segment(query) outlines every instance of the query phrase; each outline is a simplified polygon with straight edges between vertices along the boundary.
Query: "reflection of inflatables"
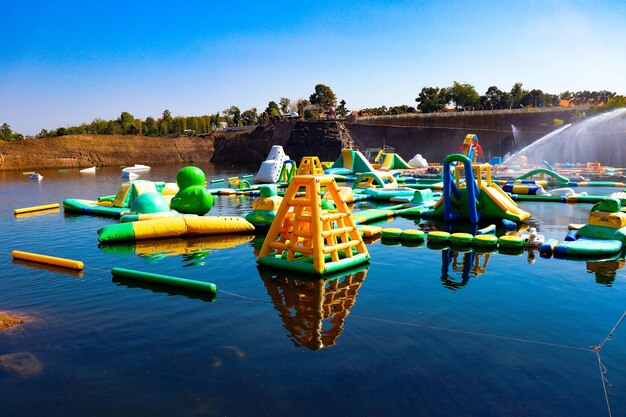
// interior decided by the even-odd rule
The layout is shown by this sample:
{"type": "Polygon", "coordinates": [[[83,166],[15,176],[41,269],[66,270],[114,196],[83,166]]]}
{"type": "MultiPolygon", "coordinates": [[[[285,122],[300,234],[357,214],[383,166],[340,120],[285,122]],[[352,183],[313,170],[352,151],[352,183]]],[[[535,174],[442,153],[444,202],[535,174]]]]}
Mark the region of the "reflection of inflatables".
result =
{"type": "Polygon", "coordinates": [[[345,271],[320,279],[312,279],[308,280],[303,276],[284,271],[259,266],[259,272],[274,306],[288,331],[296,347],[305,347],[311,350],[317,350],[335,345],[337,339],[343,330],[344,323],[356,301],[358,291],[366,278],[367,265],[345,271]]]}
{"type": "Polygon", "coordinates": [[[441,279],[443,286],[449,289],[456,290],[466,285],[471,277],[476,277],[482,274],[486,273],[486,268],[490,258],[490,253],[482,254],[471,251],[463,253],[463,260],[459,261],[460,254],[450,249],[442,249],[442,272],[441,279]],[[455,281],[449,272],[450,265],[454,272],[461,273],[461,281],[455,281]],[[480,262],[484,256],[484,262],[480,262]]]}
{"type": "Polygon", "coordinates": [[[166,257],[177,256],[182,256],[185,261],[189,261],[194,264],[198,264],[203,259],[212,251],[218,249],[226,249],[250,242],[255,235],[249,234],[235,234],[233,235],[220,235],[200,236],[189,238],[151,239],[132,242],[123,242],[103,243],[99,245],[99,249],[106,253],[115,254],[135,254],[140,257],[148,260],[157,261],[166,257]]]}
{"type": "Polygon", "coordinates": [[[204,172],[196,167],[190,166],[182,169],[177,173],[176,180],[179,190],[172,199],[171,203],[171,207],[181,213],[202,215],[207,213],[212,207],[215,199],[206,187],[206,180],[204,172]]]}
{"type": "Polygon", "coordinates": [[[237,217],[232,217],[212,216],[208,217],[190,216],[182,216],[164,219],[149,220],[138,222],[123,223],[105,226],[98,230],[99,242],[109,242],[171,237],[203,235],[254,232],[254,226],[244,219],[237,217]]]}
{"type": "Polygon", "coordinates": [[[336,183],[331,176],[302,175],[294,177],[286,192],[275,219],[271,226],[257,260],[261,264],[268,266],[313,274],[322,274],[331,273],[369,261],[369,254],[350,214],[350,210],[339,194],[336,183]],[[338,212],[322,212],[320,193],[325,185],[332,198],[338,212]],[[303,189],[305,195],[296,194],[303,189]]]}
{"type": "Polygon", "coordinates": [[[586,262],[587,270],[594,273],[596,278],[596,282],[600,284],[607,285],[612,285],[615,279],[616,275],[616,271],[624,268],[625,262],[622,258],[617,260],[597,261],[586,262]]]}

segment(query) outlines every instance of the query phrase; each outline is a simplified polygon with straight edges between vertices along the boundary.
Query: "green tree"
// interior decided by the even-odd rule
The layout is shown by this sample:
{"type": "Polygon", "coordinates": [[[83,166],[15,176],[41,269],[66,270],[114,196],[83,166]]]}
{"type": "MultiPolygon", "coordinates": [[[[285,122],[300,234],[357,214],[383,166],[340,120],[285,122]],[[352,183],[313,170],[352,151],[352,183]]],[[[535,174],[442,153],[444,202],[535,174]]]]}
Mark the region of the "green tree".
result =
{"type": "MultiPolygon", "coordinates": [[[[109,121],[108,121],[105,129],[103,133],[105,134],[114,135],[118,135],[122,133],[121,126],[117,121],[111,120],[109,121]]],[[[57,136],[61,136],[58,132],[61,128],[57,130],[57,136]]]]}
{"type": "Polygon", "coordinates": [[[102,119],[96,118],[91,122],[89,130],[94,134],[105,134],[107,129],[108,122],[107,121],[102,119]]]}
{"type": "Polygon", "coordinates": [[[510,94],[501,90],[495,86],[490,86],[484,95],[480,97],[480,102],[483,109],[487,109],[491,110],[498,109],[510,108],[511,105],[510,94]]]}
{"type": "Polygon", "coordinates": [[[23,135],[18,133],[14,133],[11,129],[9,125],[7,123],[3,123],[0,127],[0,140],[7,141],[19,141],[24,139],[23,135]]]}
{"type": "Polygon", "coordinates": [[[312,108],[304,110],[304,119],[307,120],[315,120],[319,119],[319,117],[320,113],[318,109],[314,108],[312,108]]]}
{"type": "Polygon", "coordinates": [[[518,82],[513,85],[513,86],[510,92],[511,98],[512,107],[516,108],[519,107],[523,106],[522,101],[524,97],[528,94],[528,91],[522,88],[523,84],[519,82],[518,82]]]}
{"type": "Polygon", "coordinates": [[[304,115],[305,108],[311,104],[308,100],[304,99],[298,99],[296,103],[296,111],[298,112],[299,116],[303,117],[304,115]]]}
{"type": "Polygon", "coordinates": [[[339,104],[339,105],[336,109],[336,111],[337,115],[341,118],[345,118],[349,112],[349,111],[346,107],[346,101],[342,99],[339,104]]]}
{"type": "Polygon", "coordinates": [[[264,113],[267,114],[269,121],[275,121],[279,119],[281,114],[277,103],[273,101],[270,101],[267,108],[266,108],[264,113]]]}
{"type": "Polygon", "coordinates": [[[120,125],[122,135],[123,134],[131,134],[132,132],[132,128],[134,120],[134,116],[127,112],[122,112],[120,116],[117,120],[117,121],[120,125]]]}
{"type": "Polygon", "coordinates": [[[290,99],[283,97],[281,97],[279,101],[280,109],[283,115],[289,112],[289,109],[290,99]]]}
{"type": "Polygon", "coordinates": [[[445,108],[450,100],[447,90],[448,89],[435,87],[423,87],[417,98],[415,99],[418,104],[418,108],[424,113],[438,112],[445,108]]]}
{"type": "Polygon", "coordinates": [[[158,136],[158,127],[157,123],[153,117],[149,116],[148,116],[143,124],[142,129],[142,131],[143,135],[150,136],[158,136]]]}
{"type": "Polygon", "coordinates": [[[241,113],[240,109],[236,106],[233,105],[228,109],[224,111],[224,115],[229,119],[229,126],[238,126],[240,125],[241,117],[241,113]]]}
{"type": "Polygon", "coordinates": [[[253,107],[253,108],[247,110],[242,113],[241,116],[243,124],[247,126],[254,125],[257,123],[258,116],[257,113],[257,109],[253,107]]]}
{"type": "Polygon", "coordinates": [[[480,102],[480,97],[473,85],[466,83],[461,84],[456,81],[454,81],[452,86],[447,89],[450,100],[454,102],[456,110],[469,110],[478,106],[480,102]]]}
{"type": "Polygon", "coordinates": [[[315,87],[315,91],[309,98],[311,104],[318,106],[321,112],[326,111],[332,108],[336,107],[337,103],[336,95],[331,88],[323,84],[317,84],[315,87]]]}

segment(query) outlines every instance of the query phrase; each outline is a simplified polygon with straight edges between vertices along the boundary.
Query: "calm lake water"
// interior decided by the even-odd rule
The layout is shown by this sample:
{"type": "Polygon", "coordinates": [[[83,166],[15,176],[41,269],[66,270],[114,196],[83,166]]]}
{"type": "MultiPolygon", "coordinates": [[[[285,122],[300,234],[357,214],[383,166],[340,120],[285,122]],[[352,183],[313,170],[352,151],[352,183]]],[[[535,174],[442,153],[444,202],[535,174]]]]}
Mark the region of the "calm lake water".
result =
{"type": "MultiPolygon", "coordinates": [[[[585,416],[609,415],[596,353],[588,349],[603,340],[626,309],[626,283],[621,261],[591,263],[518,255],[464,253],[375,242],[368,246],[372,263],[328,282],[308,281],[257,267],[254,251],[264,237],[178,239],[99,247],[95,230],[116,220],[106,218],[75,215],[60,211],[37,216],[13,217],[13,208],[114,194],[122,181],[119,168],[105,168],[90,176],[73,171],[39,171],[45,177],[40,183],[18,173],[0,172],[0,289],[0,310],[29,317],[27,323],[0,334],[0,416],[585,416]],[[220,290],[215,300],[112,279],[110,269],[115,266],[215,282],[220,290]],[[9,252],[16,249],[82,260],[87,267],[81,275],[12,261],[9,252]]],[[[626,416],[626,324],[600,350],[612,416],[626,416]]],[[[591,206],[550,203],[520,203],[533,216],[532,221],[546,237],[564,238],[568,223],[585,222],[591,206]]],[[[210,214],[243,215],[252,209],[250,198],[220,196],[210,214]]],[[[247,169],[201,164],[210,179],[255,172],[256,166],[247,169]]],[[[155,166],[143,179],[173,181],[180,165],[155,166]]],[[[414,229],[419,220],[396,219],[390,224],[414,229]]],[[[593,192],[609,193],[616,189],[589,189],[593,192]]]]}

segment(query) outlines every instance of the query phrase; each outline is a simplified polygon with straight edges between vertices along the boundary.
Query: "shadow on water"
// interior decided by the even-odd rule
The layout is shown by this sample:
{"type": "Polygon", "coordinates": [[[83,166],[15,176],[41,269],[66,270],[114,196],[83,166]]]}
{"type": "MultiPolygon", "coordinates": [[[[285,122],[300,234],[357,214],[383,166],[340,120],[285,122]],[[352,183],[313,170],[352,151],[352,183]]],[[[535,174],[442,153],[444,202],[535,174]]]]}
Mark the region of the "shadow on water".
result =
{"type": "Polygon", "coordinates": [[[138,288],[150,291],[154,293],[166,294],[170,296],[183,296],[190,299],[195,299],[210,302],[215,301],[216,295],[207,293],[170,287],[168,286],[143,282],[117,277],[113,277],[112,280],[116,285],[120,285],[129,288],[138,288]]]}
{"type": "Polygon", "coordinates": [[[57,266],[38,263],[17,259],[12,259],[12,264],[23,266],[34,270],[51,272],[59,274],[66,275],[77,278],[83,277],[83,271],[59,267],[57,266]]]}
{"type": "Polygon", "coordinates": [[[335,275],[318,278],[276,269],[259,266],[258,271],[275,308],[278,312],[296,347],[305,347],[313,351],[335,345],[337,339],[343,330],[344,323],[351,309],[355,305],[358,292],[365,279],[369,266],[366,264],[358,268],[347,270],[335,275]]]}

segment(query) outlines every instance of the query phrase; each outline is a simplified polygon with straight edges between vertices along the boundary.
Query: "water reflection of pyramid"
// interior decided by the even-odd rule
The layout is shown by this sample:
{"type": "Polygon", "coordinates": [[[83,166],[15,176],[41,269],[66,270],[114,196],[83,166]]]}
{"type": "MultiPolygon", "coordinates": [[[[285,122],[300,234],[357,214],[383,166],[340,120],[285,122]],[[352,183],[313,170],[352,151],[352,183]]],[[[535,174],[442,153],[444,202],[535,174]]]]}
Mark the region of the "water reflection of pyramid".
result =
{"type": "Polygon", "coordinates": [[[314,279],[280,270],[259,267],[259,271],[273,304],[296,346],[316,350],[334,345],[338,337],[342,332],[345,320],[356,301],[357,293],[365,279],[367,272],[367,265],[360,269],[321,279],[314,279]]]}

